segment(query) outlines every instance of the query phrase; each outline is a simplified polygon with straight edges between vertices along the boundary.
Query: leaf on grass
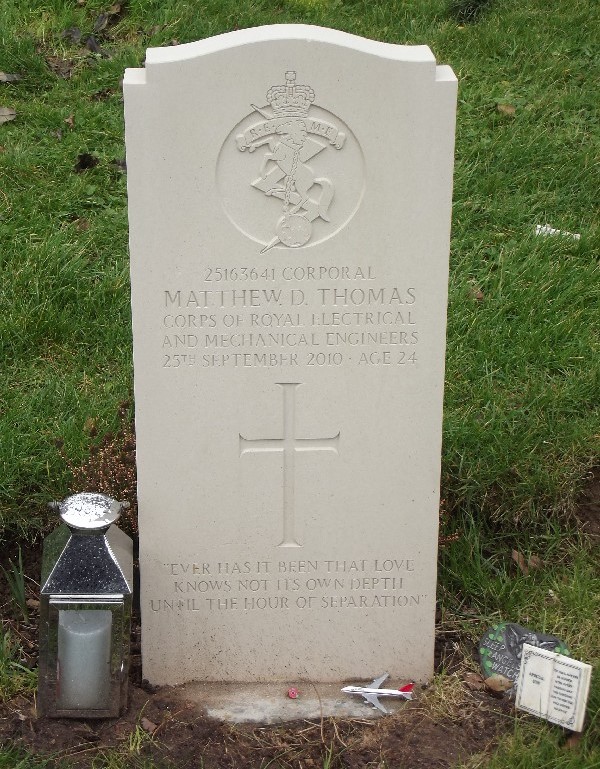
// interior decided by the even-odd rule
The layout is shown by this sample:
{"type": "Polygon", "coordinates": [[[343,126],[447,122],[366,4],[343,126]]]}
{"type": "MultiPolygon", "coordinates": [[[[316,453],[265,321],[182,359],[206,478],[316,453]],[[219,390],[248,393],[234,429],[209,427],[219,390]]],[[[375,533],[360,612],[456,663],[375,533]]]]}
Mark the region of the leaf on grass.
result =
{"type": "Polygon", "coordinates": [[[74,172],[79,173],[91,169],[99,164],[99,159],[95,156],[89,153],[83,153],[78,156],[78,160],[74,167],[74,172]]]}
{"type": "Polygon", "coordinates": [[[470,289],[470,293],[472,298],[479,302],[483,301],[484,297],[484,295],[480,288],[475,285],[472,285],[470,289]]]}
{"type": "Polygon", "coordinates": [[[101,13],[96,20],[92,31],[97,34],[105,30],[108,25],[116,23],[122,12],[122,6],[120,3],[116,3],[111,5],[108,11],[101,13]]]}
{"type": "Polygon", "coordinates": [[[62,32],[61,37],[75,45],[80,43],[82,36],[81,30],[77,27],[71,27],[66,29],[62,32]]]}
{"type": "Polygon", "coordinates": [[[74,114],[70,114],[67,118],[64,119],[64,121],[72,130],[74,127],[74,114]]]}
{"type": "Polygon", "coordinates": [[[94,435],[97,433],[96,428],[96,420],[92,417],[88,416],[85,421],[84,426],[84,431],[92,436],[92,432],[94,435]]]}
{"type": "Polygon", "coordinates": [[[74,66],[73,60],[63,58],[56,56],[46,57],[46,62],[51,71],[58,76],[68,80],[71,77],[74,66]]]}
{"type": "Polygon", "coordinates": [[[85,48],[89,50],[90,52],[98,54],[102,54],[102,50],[100,46],[94,36],[89,36],[85,44],[85,48]]]}
{"type": "Polygon", "coordinates": [[[98,33],[105,29],[109,21],[110,15],[109,13],[101,13],[97,18],[94,25],[93,30],[94,33],[98,33]]]}
{"type": "Polygon", "coordinates": [[[504,693],[513,687],[514,682],[500,674],[494,674],[484,680],[485,686],[494,693],[504,693]]]}
{"type": "Polygon", "coordinates": [[[79,232],[83,232],[88,230],[90,226],[89,220],[88,220],[84,218],[77,218],[75,221],[75,225],[77,229],[79,232]]]}
{"type": "Polygon", "coordinates": [[[515,562],[523,574],[527,576],[530,571],[541,568],[543,565],[543,561],[536,555],[532,555],[527,559],[519,552],[513,549],[512,554],[512,558],[515,562]]]}
{"type": "Polygon", "coordinates": [[[516,112],[516,107],[511,104],[502,104],[498,103],[496,106],[498,112],[505,115],[510,116],[514,116],[516,112]]]}
{"type": "Polygon", "coordinates": [[[16,112],[14,109],[5,107],[0,107],[0,124],[8,122],[14,120],[16,116],[16,112]]]}
{"type": "Polygon", "coordinates": [[[38,608],[40,604],[40,601],[36,599],[30,598],[31,599],[27,599],[26,604],[31,608],[38,608]]]}
{"type": "Polygon", "coordinates": [[[537,556],[532,554],[528,560],[528,567],[532,570],[541,568],[543,565],[543,561],[537,556]]]}
{"type": "Polygon", "coordinates": [[[109,98],[115,91],[111,88],[106,88],[101,90],[94,93],[91,98],[95,101],[103,101],[109,98]]]}
{"type": "Polygon", "coordinates": [[[512,553],[512,559],[517,565],[521,572],[526,576],[529,574],[529,570],[526,559],[524,557],[519,551],[513,550],[512,553]]]}
{"type": "Polygon", "coordinates": [[[483,690],[485,687],[485,683],[483,678],[480,674],[472,672],[468,672],[462,677],[467,687],[472,690],[483,690]]]}
{"type": "Polygon", "coordinates": [[[0,82],[11,83],[20,81],[22,78],[19,74],[11,74],[0,71],[0,82]]]}
{"type": "Polygon", "coordinates": [[[152,735],[157,728],[156,724],[144,716],[141,720],[141,725],[142,729],[152,735]]]}

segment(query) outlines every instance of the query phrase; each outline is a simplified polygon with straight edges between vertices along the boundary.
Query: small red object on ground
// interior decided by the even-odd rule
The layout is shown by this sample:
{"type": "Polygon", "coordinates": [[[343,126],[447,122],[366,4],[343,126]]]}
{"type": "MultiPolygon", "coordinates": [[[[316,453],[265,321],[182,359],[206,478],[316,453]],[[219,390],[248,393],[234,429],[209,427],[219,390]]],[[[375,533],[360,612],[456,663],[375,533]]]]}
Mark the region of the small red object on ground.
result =
{"type": "Polygon", "coordinates": [[[293,687],[288,690],[288,697],[292,699],[296,699],[298,696],[298,690],[293,687]]]}

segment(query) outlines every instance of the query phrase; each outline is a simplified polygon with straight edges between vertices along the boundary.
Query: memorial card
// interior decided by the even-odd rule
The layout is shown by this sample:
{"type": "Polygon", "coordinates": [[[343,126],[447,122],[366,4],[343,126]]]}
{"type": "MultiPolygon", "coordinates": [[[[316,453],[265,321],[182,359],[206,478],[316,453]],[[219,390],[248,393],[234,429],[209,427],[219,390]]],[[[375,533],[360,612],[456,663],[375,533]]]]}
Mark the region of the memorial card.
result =
{"type": "Polygon", "coordinates": [[[590,665],[544,649],[524,644],[517,689],[516,707],[573,731],[581,731],[583,727],[592,669],[590,665]]]}

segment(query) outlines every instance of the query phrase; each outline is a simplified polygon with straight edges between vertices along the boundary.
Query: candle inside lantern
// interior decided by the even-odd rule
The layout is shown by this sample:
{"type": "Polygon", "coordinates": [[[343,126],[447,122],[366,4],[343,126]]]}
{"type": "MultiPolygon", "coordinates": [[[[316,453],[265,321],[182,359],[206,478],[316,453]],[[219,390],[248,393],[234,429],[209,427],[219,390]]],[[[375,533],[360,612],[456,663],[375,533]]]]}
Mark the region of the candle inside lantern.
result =
{"type": "Polygon", "coordinates": [[[60,610],[58,632],[58,691],[57,706],[63,709],[102,709],[110,706],[110,667],[112,616],[109,610],[60,610]]]}

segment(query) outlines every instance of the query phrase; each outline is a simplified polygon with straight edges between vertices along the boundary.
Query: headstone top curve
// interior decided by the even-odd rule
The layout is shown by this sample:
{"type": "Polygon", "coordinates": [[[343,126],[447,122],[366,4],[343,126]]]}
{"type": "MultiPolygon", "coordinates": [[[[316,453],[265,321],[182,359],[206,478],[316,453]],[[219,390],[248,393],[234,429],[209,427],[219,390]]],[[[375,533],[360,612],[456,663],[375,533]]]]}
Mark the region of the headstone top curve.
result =
{"type": "Polygon", "coordinates": [[[146,54],[146,64],[151,66],[185,61],[220,51],[246,45],[283,40],[302,40],[309,42],[328,43],[384,58],[405,62],[435,64],[435,58],[430,48],[426,45],[405,45],[382,42],[365,38],[342,31],[315,25],[291,24],[277,24],[249,28],[225,33],[205,39],[176,46],[149,48],[146,54]]]}

